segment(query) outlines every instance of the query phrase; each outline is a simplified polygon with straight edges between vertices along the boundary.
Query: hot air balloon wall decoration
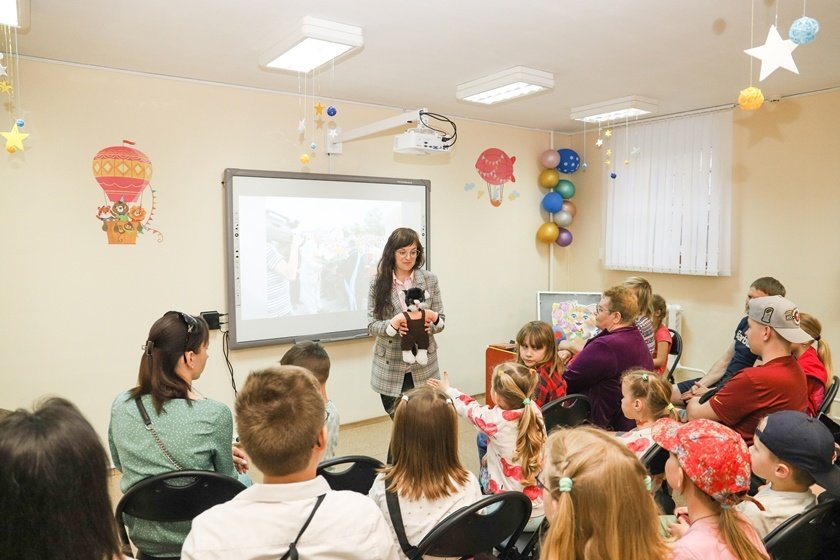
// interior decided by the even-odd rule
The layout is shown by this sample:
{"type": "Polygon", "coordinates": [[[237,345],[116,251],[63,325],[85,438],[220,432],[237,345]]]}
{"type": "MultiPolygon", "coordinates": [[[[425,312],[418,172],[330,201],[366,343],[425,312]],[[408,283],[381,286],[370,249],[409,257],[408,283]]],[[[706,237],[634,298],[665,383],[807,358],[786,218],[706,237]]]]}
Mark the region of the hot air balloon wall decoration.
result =
{"type": "Polygon", "coordinates": [[[125,139],[122,145],[103,148],[93,157],[92,168],[93,174],[105,194],[106,204],[98,207],[96,217],[100,220],[109,244],[135,244],[138,234],[150,233],[154,235],[158,242],[162,242],[163,237],[160,231],[149,226],[153,219],[156,208],[155,190],[150,187],[149,181],[152,175],[152,163],[144,153],[132,147],[135,143],[125,139]],[[147,188],[151,193],[151,207],[148,212],[143,205],[143,194],[147,188]]]}
{"type": "MultiPolygon", "coordinates": [[[[513,167],[516,160],[515,156],[510,156],[502,150],[498,148],[488,148],[481,153],[476,161],[475,166],[481,178],[485,180],[490,202],[492,206],[497,207],[501,205],[504,197],[504,189],[505,185],[508,181],[515,182],[514,171],[513,167]]],[[[518,197],[518,193],[511,193],[511,201],[515,198],[514,194],[518,197]]]]}

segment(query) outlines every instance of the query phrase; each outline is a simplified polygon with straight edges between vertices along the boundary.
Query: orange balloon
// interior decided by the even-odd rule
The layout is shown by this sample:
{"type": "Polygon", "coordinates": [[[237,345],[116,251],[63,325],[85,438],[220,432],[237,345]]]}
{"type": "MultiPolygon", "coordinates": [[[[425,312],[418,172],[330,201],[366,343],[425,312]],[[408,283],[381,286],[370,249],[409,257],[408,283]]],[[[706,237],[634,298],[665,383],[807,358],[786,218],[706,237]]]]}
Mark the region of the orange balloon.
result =
{"type": "Polygon", "coordinates": [[[538,178],[538,182],[541,187],[549,189],[553,189],[558,183],[560,179],[560,174],[557,170],[553,168],[545,169],[540,173],[538,178]]]}
{"type": "Polygon", "coordinates": [[[556,240],[560,232],[560,228],[553,222],[544,222],[539,228],[536,235],[538,240],[545,243],[551,243],[556,240]]]}

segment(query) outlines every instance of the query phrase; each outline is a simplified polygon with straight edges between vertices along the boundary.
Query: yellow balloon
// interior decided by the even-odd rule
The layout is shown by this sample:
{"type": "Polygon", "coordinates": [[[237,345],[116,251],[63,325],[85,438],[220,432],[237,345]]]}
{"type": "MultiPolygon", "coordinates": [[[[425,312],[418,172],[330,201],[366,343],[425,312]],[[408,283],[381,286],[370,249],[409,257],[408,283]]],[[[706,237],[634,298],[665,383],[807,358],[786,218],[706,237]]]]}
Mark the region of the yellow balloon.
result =
{"type": "Polygon", "coordinates": [[[538,178],[538,182],[541,187],[549,189],[553,189],[558,183],[560,179],[560,173],[555,169],[553,168],[543,169],[538,178]]]}
{"type": "Polygon", "coordinates": [[[545,243],[551,243],[556,240],[560,232],[559,227],[553,222],[544,222],[539,228],[536,235],[538,240],[545,243]]]}

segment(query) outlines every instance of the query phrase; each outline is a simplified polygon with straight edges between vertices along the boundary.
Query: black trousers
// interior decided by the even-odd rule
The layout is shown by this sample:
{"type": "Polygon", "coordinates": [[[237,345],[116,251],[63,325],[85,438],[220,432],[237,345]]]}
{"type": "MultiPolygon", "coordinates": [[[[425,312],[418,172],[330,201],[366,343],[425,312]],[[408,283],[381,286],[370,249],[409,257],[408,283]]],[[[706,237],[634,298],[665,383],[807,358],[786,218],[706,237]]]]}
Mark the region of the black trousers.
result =
{"type": "MultiPolygon", "coordinates": [[[[393,420],[395,407],[400,397],[394,397],[382,394],[380,394],[381,401],[386,412],[393,420]]],[[[401,390],[403,394],[414,387],[411,371],[405,374],[401,390]]]]}

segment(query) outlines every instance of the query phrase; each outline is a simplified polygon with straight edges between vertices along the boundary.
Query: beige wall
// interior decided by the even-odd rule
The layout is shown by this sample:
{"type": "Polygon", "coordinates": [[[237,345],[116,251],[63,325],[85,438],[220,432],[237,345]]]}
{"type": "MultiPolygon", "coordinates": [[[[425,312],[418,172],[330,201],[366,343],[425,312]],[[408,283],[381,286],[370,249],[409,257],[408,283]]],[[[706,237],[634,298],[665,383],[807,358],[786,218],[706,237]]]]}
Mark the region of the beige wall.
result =
{"type": "MultiPolygon", "coordinates": [[[[840,165],[837,124],[840,120],[840,91],[782,100],[753,113],[735,109],[733,135],[733,162],[732,277],[696,277],[648,273],[655,292],[663,295],[668,302],[684,305],[683,328],[685,347],[682,363],[690,367],[706,369],[717,359],[729,343],[742,312],[746,289],[759,276],[774,276],[786,286],[789,298],[822,321],[826,341],[840,343],[840,293],[836,288],[840,279],[840,165]]],[[[553,288],[559,290],[599,290],[622,281],[629,273],[603,270],[598,256],[601,245],[601,172],[594,145],[595,134],[587,134],[589,170],[576,174],[578,214],[574,225],[575,241],[561,257],[553,288]]],[[[583,154],[583,137],[575,136],[570,145],[583,154]]]]}
{"type": "MultiPolygon", "coordinates": [[[[0,155],[0,220],[2,224],[3,286],[0,299],[5,321],[0,346],[3,357],[0,408],[28,406],[43,393],[65,396],[78,404],[104,436],[112,397],[134,384],[142,346],[151,323],[169,309],[226,311],[223,190],[219,182],[226,167],[298,171],[303,148],[298,139],[299,100],[295,96],[25,60],[21,62],[22,104],[29,138],[24,153],[0,155]],[[91,172],[91,159],[102,147],[119,144],[124,138],[133,139],[154,165],[152,184],[160,195],[154,225],[165,234],[162,244],[143,236],[135,246],[109,246],[94,214],[104,197],[91,172]]],[[[448,326],[439,337],[441,362],[459,386],[471,392],[482,392],[485,344],[509,339],[534,313],[535,291],[548,289],[547,249],[536,242],[534,234],[540,222],[537,155],[549,146],[549,133],[458,120],[459,140],[452,156],[394,156],[390,145],[395,131],[345,144],[344,154],[334,158],[333,173],[431,179],[431,268],[440,276],[448,326]],[[475,194],[486,188],[473,166],[478,155],[486,147],[497,147],[516,157],[514,188],[521,196],[496,208],[475,194]],[[477,184],[473,191],[464,191],[468,182],[477,184]]],[[[371,339],[327,344],[334,365],[328,389],[345,423],[382,414],[380,401],[369,387],[371,339]]],[[[233,396],[221,349],[221,336],[212,334],[208,367],[196,386],[204,395],[232,404],[233,396]]],[[[272,364],[288,349],[284,346],[232,351],[231,359],[240,387],[250,370],[272,364]]],[[[348,130],[400,112],[337,101],[339,124],[348,130]]],[[[329,172],[327,157],[321,151],[310,166],[312,172],[329,172]]]]}
{"type": "MultiPolygon", "coordinates": [[[[30,136],[25,153],[0,155],[0,211],[3,282],[0,303],[4,316],[0,408],[27,406],[44,393],[64,396],[78,403],[104,437],[112,397],[134,383],[143,341],[152,322],[168,309],[226,311],[222,171],[227,167],[298,171],[303,148],[298,139],[299,101],[295,96],[26,60],[21,62],[21,103],[30,136]],[[119,143],[129,137],[152,159],[159,202],[154,225],[165,234],[163,244],[143,237],[136,246],[108,246],[94,214],[104,198],[89,169],[92,157],[101,148],[119,143]]],[[[534,241],[539,223],[538,155],[551,143],[548,133],[458,120],[460,139],[451,157],[394,156],[390,147],[392,132],[346,144],[331,166],[334,173],[424,178],[432,181],[431,242],[432,268],[441,278],[448,327],[439,338],[442,367],[450,371],[455,383],[470,392],[482,392],[485,344],[510,339],[524,322],[534,317],[536,290],[598,290],[622,280],[626,273],[602,270],[598,257],[601,240],[600,170],[589,145],[590,168],[571,177],[578,187],[574,244],[567,249],[549,248],[534,241]],[[506,186],[521,196],[496,208],[475,194],[485,187],[473,167],[479,152],[496,146],[517,157],[515,183],[506,186]]],[[[837,259],[840,160],[835,154],[840,92],[781,101],[754,114],[737,112],[734,127],[733,277],[703,278],[650,274],[655,291],[684,306],[685,364],[706,369],[728,344],[750,280],[770,274],[785,282],[791,298],[824,322],[827,341],[838,331],[837,259]]],[[[330,343],[327,348],[334,362],[329,390],[346,423],[382,414],[378,399],[368,386],[371,340],[330,343]]],[[[207,370],[197,386],[204,395],[232,404],[233,396],[221,351],[221,336],[213,333],[207,370]]],[[[230,356],[239,386],[249,371],[277,361],[287,346],[234,351],[230,356]]],[[[397,111],[337,101],[340,123],[346,130],[394,115],[397,111]]],[[[558,148],[568,144],[583,154],[581,137],[559,137],[558,148]]],[[[313,172],[331,171],[322,152],[309,165],[313,172]]]]}

